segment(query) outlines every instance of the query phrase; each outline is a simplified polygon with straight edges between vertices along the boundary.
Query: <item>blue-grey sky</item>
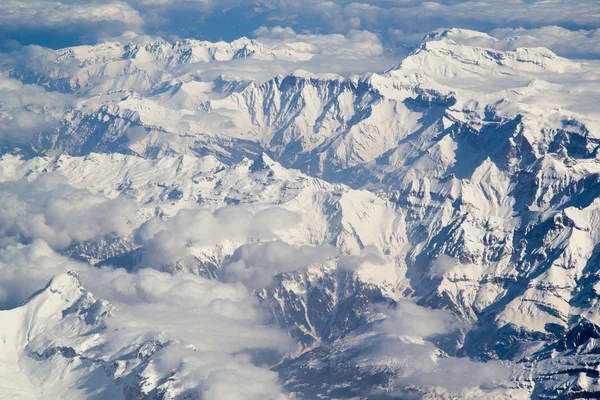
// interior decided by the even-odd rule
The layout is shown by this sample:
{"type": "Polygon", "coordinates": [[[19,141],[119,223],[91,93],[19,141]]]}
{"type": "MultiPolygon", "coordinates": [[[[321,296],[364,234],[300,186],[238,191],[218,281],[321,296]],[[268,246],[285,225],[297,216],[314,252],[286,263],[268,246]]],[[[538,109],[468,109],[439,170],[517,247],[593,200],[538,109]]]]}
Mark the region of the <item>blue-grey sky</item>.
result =
{"type": "Polygon", "coordinates": [[[517,34],[538,40],[538,45],[546,45],[562,55],[581,58],[598,58],[600,54],[600,0],[509,0],[505,1],[475,0],[441,0],[427,1],[405,0],[261,0],[253,2],[238,0],[130,0],[116,1],[62,0],[5,0],[0,3],[0,40],[4,49],[31,44],[54,48],[83,44],[94,44],[108,37],[118,36],[127,31],[158,36],[167,39],[188,38],[229,41],[242,36],[252,36],[254,31],[261,27],[290,27],[299,33],[344,33],[358,29],[376,33],[386,48],[392,49],[410,46],[418,42],[424,33],[439,28],[459,27],[473,29],[498,35],[517,34]]]}

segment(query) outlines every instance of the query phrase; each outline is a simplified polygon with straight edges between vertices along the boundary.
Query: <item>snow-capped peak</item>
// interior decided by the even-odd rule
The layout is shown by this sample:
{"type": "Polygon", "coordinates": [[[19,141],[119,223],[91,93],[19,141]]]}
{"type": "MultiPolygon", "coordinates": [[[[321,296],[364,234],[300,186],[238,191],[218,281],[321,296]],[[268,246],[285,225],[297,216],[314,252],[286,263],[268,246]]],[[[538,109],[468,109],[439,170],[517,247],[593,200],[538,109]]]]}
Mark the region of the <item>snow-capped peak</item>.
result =
{"type": "Polygon", "coordinates": [[[482,75],[507,74],[515,74],[521,72],[531,72],[548,71],[561,73],[578,69],[578,64],[569,60],[558,56],[547,48],[518,48],[513,51],[506,51],[496,50],[490,47],[480,47],[476,45],[460,44],[466,38],[470,40],[482,38],[485,46],[485,41],[492,41],[497,40],[486,35],[480,37],[469,31],[458,31],[451,30],[426,36],[426,40],[420,45],[399,65],[398,69],[405,70],[415,70],[432,77],[459,77],[474,73],[482,75]]]}
{"type": "Polygon", "coordinates": [[[491,40],[496,41],[497,39],[493,37],[486,33],[478,31],[460,28],[451,28],[449,29],[440,29],[430,32],[424,36],[423,41],[424,42],[436,40],[439,40],[443,38],[447,38],[452,39],[456,41],[474,39],[478,39],[491,40]]]}
{"type": "MultiPolygon", "coordinates": [[[[77,100],[61,113],[53,110],[56,128],[33,137],[29,154],[70,153],[59,157],[3,157],[0,161],[4,181],[32,181],[49,171],[62,175],[71,186],[110,198],[131,200],[139,207],[123,232],[145,225],[145,236],[109,238],[103,229],[92,240],[74,244],[63,252],[96,263],[135,267],[146,265],[228,280],[223,268],[240,247],[273,239],[298,246],[333,247],[343,255],[298,270],[272,268],[279,273],[251,285],[285,328],[290,328],[312,356],[328,349],[329,341],[361,328],[373,299],[397,300],[409,296],[428,306],[448,309],[471,323],[468,334],[456,342],[463,352],[482,358],[516,358],[534,344],[557,339],[568,330],[582,331],[571,323],[584,313],[591,324],[600,324],[597,311],[598,195],[599,95],[595,65],[567,60],[544,48],[509,48],[489,35],[467,30],[453,29],[433,32],[394,71],[347,78],[300,71],[261,82],[204,80],[202,71],[190,72],[189,64],[217,62],[238,57],[279,57],[278,49],[244,38],[231,43],[164,42],[124,45],[110,44],[65,50],[65,56],[84,61],[64,78],[77,100]],[[247,238],[236,228],[221,237],[202,225],[215,211],[228,208],[253,210],[281,209],[282,225],[267,234],[250,229],[247,238]]],[[[61,326],[67,304],[88,310],[68,320],[98,324],[102,316],[88,307],[91,300],[72,275],[61,275],[17,312],[33,309],[41,324],[44,309],[61,326]]],[[[48,212],[28,191],[15,191],[23,219],[48,212]]],[[[57,89],[60,79],[50,73],[36,82],[57,89]]],[[[25,231],[19,221],[10,223],[6,235],[13,235],[25,231]]],[[[46,117],[46,107],[24,107],[46,117]]],[[[252,265],[240,264],[240,272],[253,273],[252,265]]],[[[30,76],[13,75],[31,83],[30,76]]],[[[6,183],[8,191],[20,186],[6,183]]]]}
{"type": "MultiPolygon", "coordinates": [[[[70,271],[64,274],[58,275],[52,278],[46,287],[45,290],[53,294],[60,296],[65,302],[70,303],[80,297],[85,291],[82,286],[79,276],[76,271],[70,271]]],[[[36,297],[41,295],[39,293],[36,297]]]]}

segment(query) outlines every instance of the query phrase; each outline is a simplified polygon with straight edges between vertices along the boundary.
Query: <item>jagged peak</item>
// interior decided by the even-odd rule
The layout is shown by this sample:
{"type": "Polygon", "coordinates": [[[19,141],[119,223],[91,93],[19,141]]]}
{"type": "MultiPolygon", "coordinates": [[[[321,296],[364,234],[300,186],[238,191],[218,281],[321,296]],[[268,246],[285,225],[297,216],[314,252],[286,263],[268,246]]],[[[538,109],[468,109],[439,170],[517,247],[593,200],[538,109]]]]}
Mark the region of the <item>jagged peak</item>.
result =
{"type": "Polygon", "coordinates": [[[252,172],[256,172],[262,170],[268,170],[277,165],[278,165],[274,160],[265,153],[263,153],[257,157],[252,163],[249,169],[252,172]]]}
{"type": "Polygon", "coordinates": [[[297,78],[301,78],[306,80],[310,80],[327,81],[327,82],[334,81],[343,81],[346,79],[338,74],[332,73],[320,73],[316,74],[305,70],[294,70],[289,76],[297,78]]]}
{"type": "Polygon", "coordinates": [[[84,290],[78,273],[74,271],[69,271],[69,272],[55,276],[51,279],[45,289],[53,293],[63,294],[67,295],[75,293],[81,294],[84,290]]]}

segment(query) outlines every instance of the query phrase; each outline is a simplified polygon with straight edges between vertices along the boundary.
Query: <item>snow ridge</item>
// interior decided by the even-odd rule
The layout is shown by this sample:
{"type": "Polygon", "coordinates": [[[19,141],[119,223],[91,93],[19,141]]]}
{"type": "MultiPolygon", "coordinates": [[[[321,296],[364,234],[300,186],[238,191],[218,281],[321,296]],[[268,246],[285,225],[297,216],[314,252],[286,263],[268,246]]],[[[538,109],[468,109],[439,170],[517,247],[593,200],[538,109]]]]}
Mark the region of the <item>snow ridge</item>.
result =
{"type": "MultiPolygon", "coordinates": [[[[401,365],[361,359],[376,339],[379,316],[373,304],[397,304],[407,298],[430,308],[448,310],[465,324],[436,343],[435,360],[456,356],[515,362],[512,380],[498,396],[553,397],[596,394],[597,342],[600,323],[597,317],[598,193],[600,127],[598,65],[567,60],[543,48],[500,50],[479,44],[503,45],[488,35],[468,30],[452,29],[433,32],[398,66],[384,73],[345,77],[310,74],[302,71],[260,82],[220,77],[207,79],[190,65],[227,62],[248,57],[266,60],[303,60],[307,53],[272,48],[246,38],[230,43],[197,42],[126,44],[112,43],[54,51],[49,65],[35,71],[11,70],[12,79],[77,98],[62,108],[21,107],[57,122],[14,144],[0,161],[2,181],[33,180],[50,171],[63,176],[70,185],[110,199],[129,199],[139,206],[130,226],[139,235],[100,238],[65,249],[64,254],[100,265],[114,265],[133,270],[148,262],[155,228],[167,232],[185,217],[206,220],[227,207],[249,210],[248,221],[264,210],[277,209],[287,222],[267,233],[257,231],[212,242],[192,231],[182,236],[184,257],[162,260],[152,267],[172,273],[183,271],[217,280],[242,279],[270,311],[274,319],[299,342],[299,349],[275,368],[298,398],[327,394],[336,385],[330,382],[315,392],[306,392],[320,365],[342,359],[343,368],[327,370],[346,390],[344,397],[369,396],[355,382],[360,373],[373,378],[381,390],[394,390],[401,365]],[[317,248],[313,263],[292,268],[279,261],[265,283],[243,259],[262,245],[285,246],[317,248]]],[[[59,277],[23,307],[0,314],[26,332],[24,315],[35,314],[56,338],[64,335],[67,324],[76,332],[67,339],[80,344],[82,334],[103,324],[111,306],[98,303],[68,275],[59,277]],[[73,305],[81,317],[60,316],[60,310],[33,305],[49,293],[73,305]]],[[[21,359],[26,345],[20,331],[7,331],[6,367],[21,359]]],[[[466,392],[464,398],[482,396],[481,392],[466,392]]],[[[27,375],[15,374],[15,380],[26,382],[27,375]]]]}

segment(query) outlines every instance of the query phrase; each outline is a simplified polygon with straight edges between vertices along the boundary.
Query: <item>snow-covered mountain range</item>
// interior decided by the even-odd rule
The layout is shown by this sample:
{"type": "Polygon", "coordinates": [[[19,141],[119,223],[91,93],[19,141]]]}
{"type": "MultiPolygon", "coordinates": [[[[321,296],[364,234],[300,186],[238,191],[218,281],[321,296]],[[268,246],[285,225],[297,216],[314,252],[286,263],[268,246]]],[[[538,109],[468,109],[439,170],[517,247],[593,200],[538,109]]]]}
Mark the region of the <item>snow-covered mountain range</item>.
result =
{"type": "Polygon", "coordinates": [[[173,398],[491,398],[588,398],[600,395],[600,318],[599,313],[600,195],[600,63],[565,59],[544,48],[507,48],[507,44],[480,32],[453,29],[433,32],[398,65],[384,72],[345,76],[302,71],[259,80],[229,72],[267,68],[270,63],[300,64],[315,57],[315,48],[302,43],[268,44],[248,39],[215,43],[187,40],[175,43],[152,40],[50,50],[31,49],[26,62],[15,59],[4,62],[0,82],[8,96],[0,100],[0,246],[0,271],[10,278],[0,289],[0,355],[0,391],[16,398],[39,398],[41,392],[64,398],[168,399],[173,398]],[[197,330],[179,328],[164,312],[153,321],[150,306],[125,325],[137,302],[160,303],[152,294],[154,281],[172,282],[164,308],[175,307],[197,330]],[[228,367],[240,375],[240,388],[226,389],[228,367]],[[9,282],[31,278],[20,292],[11,292],[9,282]],[[112,291],[108,282],[142,282],[112,291]],[[237,325],[248,343],[228,337],[237,325]],[[31,277],[21,271],[35,265],[31,277]],[[188,285],[194,296],[183,296],[188,285]],[[49,281],[45,289],[24,301],[49,281]],[[207,328],[212,315],[218,322],[207,328]]]}

